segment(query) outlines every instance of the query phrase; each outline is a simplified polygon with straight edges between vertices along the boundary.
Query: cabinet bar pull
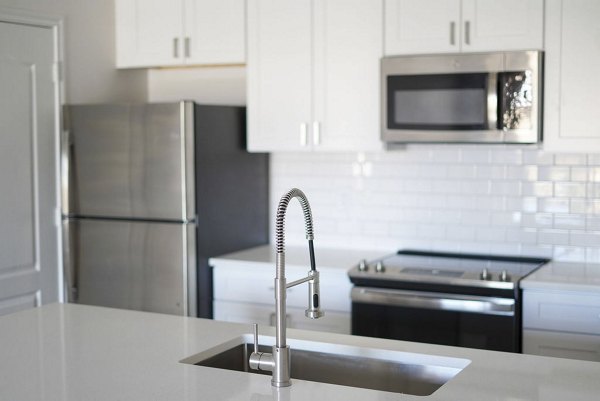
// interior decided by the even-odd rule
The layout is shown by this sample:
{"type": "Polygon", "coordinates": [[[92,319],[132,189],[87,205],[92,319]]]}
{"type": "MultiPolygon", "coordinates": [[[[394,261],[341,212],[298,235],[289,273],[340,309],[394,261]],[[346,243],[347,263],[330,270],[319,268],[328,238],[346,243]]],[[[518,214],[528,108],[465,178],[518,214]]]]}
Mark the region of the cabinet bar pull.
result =
{"type": "Polygon", "coordinates": [[[301,146],[307,146],[308,142],[308,128],[306,123],[301,123],[300,126],[300,142],[301,146]]]}
{"type": "Polygon", "coordinates": [[[471,44],[470,37],[470,21],[465,21],[465,44],[469,45],[471,44]]]}
{"type": "Polygon", "coordinates": [[[190,49],[191,39],[188,37],[186,37],[184,43],[185,53],[185,57],[190,57],[190,49]]]}
{"type": "Polygon", "coordinates": [[[179,57],[178,44],[179,41],[178,38],[174,38],[173,41],[173,56],[174,58],[178,58],[179,57]]]}
{"type": "Polygon", "coordinates": [[[456,29],[456,23],[453,21],[451,21],[450,24],[450,43],[453,47],[456,43],[455,37],[456,29]]]}
{"type": "Polygon", "coordinates": [[[313,124],[313,143],[316,145],[320,145],[320,124],[318,121],[314,121],[313,124]]]}

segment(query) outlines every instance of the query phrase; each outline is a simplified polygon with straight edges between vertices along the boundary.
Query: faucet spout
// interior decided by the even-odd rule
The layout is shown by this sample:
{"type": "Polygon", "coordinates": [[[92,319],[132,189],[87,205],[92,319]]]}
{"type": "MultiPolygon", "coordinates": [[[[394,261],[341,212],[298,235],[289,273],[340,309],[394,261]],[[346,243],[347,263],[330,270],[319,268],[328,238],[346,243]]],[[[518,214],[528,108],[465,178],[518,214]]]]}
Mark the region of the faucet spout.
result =
{"type": "Polygon", "coordinates": [[[286,289],[307,282],[309,287],[308,308],[305,312],[306,316],[313,319],[319,318],[324,315],[320,308],[319,274],[316,268],[313,241],[313,222],[311,209],[307,198],[301,190],[294,188],[283,195],[278,205],[276,219],[276,271],[275,280],[276,338],[276,343],[273,347],[273,353],[269,355],[255,352],[251,354],[250,359],[251,366],[263,370],[269,370],[273,372],[272,385],[276,387],[285,387],[291,385],[290,372],[290,348],[286,343],[286,289]],[[307,276],[301,279],[287,283],[285,273],[285,238],[284,234],[285,222],[285,217],[289,203],[293,198],[297,198],[301,204],[305,222],[306,236],[309,245],[310,269],[307,276]],[[262,358],[270,362],[261,364],[262,358]]]}

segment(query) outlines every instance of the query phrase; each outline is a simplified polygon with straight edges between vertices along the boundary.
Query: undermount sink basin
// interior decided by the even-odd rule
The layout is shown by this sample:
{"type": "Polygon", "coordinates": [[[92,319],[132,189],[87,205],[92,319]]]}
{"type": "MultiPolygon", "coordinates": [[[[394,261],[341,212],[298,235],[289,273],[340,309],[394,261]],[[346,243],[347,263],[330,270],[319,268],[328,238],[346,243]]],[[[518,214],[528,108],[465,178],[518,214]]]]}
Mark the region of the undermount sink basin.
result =
{"type": "MultiPolygon", "coordinates": [[[[392,392],[423,396],[430,395],[455,376],[471,362],[466,359],[454,358],[350,346],[335,344],[288,339],[291,350],[291,378],[296,379],[392,392]]],[[[259,374],[271,375],[271,373],[249,369],[248,358],[253,350],[252,335],[247,334],[179,362],[187,364],[259,374]]],[[[274,344],[274,337],[260,337],[260,344],[274,344]]],[[[259,345],[259,352],[272,352],[271,346],[259,345]]]]}

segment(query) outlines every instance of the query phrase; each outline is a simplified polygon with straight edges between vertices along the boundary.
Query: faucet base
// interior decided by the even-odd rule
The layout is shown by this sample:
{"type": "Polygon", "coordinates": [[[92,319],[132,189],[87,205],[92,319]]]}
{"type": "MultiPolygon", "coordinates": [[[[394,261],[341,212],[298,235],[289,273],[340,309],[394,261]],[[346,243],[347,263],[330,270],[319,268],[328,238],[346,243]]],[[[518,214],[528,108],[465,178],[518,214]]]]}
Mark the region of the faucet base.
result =
{"type": "Polygon", "coordinates": [[[275,387],[286,387],[291,386],[291,378],[290,373],[291,367],[290,352],[290,348],[288,344],[284,347],[273,346],[272,351],[273,359],[275,363],[276,368],[273,372],[271,383],[275,387]]]}

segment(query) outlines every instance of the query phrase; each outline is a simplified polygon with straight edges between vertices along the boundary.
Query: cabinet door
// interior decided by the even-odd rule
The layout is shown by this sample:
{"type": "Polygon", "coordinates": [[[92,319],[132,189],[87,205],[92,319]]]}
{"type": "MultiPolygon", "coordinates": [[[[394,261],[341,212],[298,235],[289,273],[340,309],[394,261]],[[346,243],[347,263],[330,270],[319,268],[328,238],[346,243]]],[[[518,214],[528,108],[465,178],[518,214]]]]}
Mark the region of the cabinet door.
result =
{"type": "Polygon", "coordinates": [[[600,26],[598,22],[600,15],[600,2],[593,0],[547,0],[546,5],[546,33],[544,109],[544,149],[548,151],[571,152],[589,152],[595,149],[600,149],[600,127],[597,123],[596,118],[598,107],[597,97],[600,92],[600,78],[597,73],[600,69],[600,26]]]}
{"type": "Polygon", "coordinates": [[[184,52],[186,58],[186,64],[243,64],[245,60],[245,0],[186,0],[184,13],[185,21],[184,52]]]}
{"type": "Polygon", "coordinates": [[[313,139],[316,150],[380,150],[382,147],[380,139],[379,112],[380,97],[379,90],[379,64],[382,54],[383,36],[382,0],[329,0],[315,3],[314,22],[315,31],[314,51],[315,91],[313,96],[314,104],[313,139]]]}
{"type": "Polygon", "coordinates": [[[543,19],[544,5],[543,0],[462,0],[462,51],[467,52],[543,49],[543,19]]]}
{"type": "Polygon", "coordinates": [[[182,15],[183,9],[182,0],[115,0],[116,26],[117,68],[178,65],[183,63],[183,47],[181,42],[182,34],[182,15]]]}
{"type": "Polygon", "coordinates": [[[436,53],[452,53],[460,51],[460,0],[385,0],[385,55],[419,54],[436,53]]]}
{"type": "Polygon", "coordinates": [[[587,335],[557,332],[552,332],[533,330],[523,330],[523,353],[528,354],[593,361],[600,361],[600,336],[587,335]]]}
{"type": "Polygon", "coordinates": [[[308,125],[311,120],[312,66],[312,8],[310,0],[249,0],[247,4],[248,20],[247,88],[248,98],[248,151],[292,151],[309,150],[308,137],[308,125]]]}

